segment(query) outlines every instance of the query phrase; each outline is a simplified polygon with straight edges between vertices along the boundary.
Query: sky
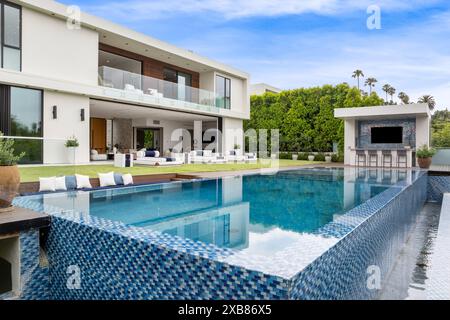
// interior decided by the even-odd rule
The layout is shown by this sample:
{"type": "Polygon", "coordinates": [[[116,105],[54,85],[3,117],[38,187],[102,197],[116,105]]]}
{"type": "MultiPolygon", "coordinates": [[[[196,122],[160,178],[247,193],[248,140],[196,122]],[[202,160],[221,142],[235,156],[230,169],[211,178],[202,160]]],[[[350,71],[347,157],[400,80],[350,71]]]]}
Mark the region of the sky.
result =
{"type": "Polygon", "coordinates": [[[450,1],[446,0],[371,0],[178,0],[59,0],[64,4],[80,6],[83,11],[102,17],[148,35],[230,65],[250,73],[252,83],[264,82],[283,89],[289,89],[347,82],[356,86],[356,80],[350,76],[355,69],[361,69],[366,77],[373,77],[378,80],[375,89],[381,97],[386,97],[381,88],[386,82],[398,90],[407,93],[414,102],[422,95],[429,94],[435,97],[438,109],[450,108],[450,1]],[[379,10],[379,28],[368,28],[367,21],[373,22],[374,10],[379,10]]]}

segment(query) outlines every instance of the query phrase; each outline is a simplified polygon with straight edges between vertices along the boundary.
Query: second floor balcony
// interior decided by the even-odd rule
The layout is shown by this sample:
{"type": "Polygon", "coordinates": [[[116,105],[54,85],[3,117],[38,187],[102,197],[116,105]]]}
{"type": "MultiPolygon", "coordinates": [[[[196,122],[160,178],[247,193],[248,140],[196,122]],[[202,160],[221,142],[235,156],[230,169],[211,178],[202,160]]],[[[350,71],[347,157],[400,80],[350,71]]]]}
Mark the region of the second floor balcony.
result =
{"type": "Polygon", "coordinates": [[[159,79],[105,66],[99,67],[99,85],[106,88],[104,93],[112,97],[122,98],[156,104],[193,109],[201,111],[217,112],[221,104],[216,101],[216,94],[213,92],[176,83],[159,79]]]}

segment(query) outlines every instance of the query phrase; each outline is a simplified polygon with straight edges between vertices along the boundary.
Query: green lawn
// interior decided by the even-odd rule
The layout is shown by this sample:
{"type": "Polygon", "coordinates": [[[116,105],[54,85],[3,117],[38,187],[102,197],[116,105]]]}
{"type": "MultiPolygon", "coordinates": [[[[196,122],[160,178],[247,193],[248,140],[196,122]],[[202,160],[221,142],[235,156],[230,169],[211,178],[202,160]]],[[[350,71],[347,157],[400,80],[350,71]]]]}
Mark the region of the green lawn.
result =
{"type": "MultiPolygon", "coordinates": [[[[130,173],[133,175],[142,175],[164,173],[188,173],[203,172],[226,171],[233,171],[257,169],[270,166],[270,164],[263,164],[259,163],[240,163],[218,164],[188,164],[179,166],[169,167],[141,166],[136,166],[132,168],[117,168],[112,165],[88,165],[66,166],[48,166],[26,167],[19,167],[22,182],[27,182],[38,181],[40,177],[46,177],[79,174],[87,175],[91,177],[97,177],[97,173],[104,173],[113,171],[120,173],[130,173]]],[[[280,167],[297,166],[322,163],[317,162],[286,160],[279,160],[280,167]]]]}

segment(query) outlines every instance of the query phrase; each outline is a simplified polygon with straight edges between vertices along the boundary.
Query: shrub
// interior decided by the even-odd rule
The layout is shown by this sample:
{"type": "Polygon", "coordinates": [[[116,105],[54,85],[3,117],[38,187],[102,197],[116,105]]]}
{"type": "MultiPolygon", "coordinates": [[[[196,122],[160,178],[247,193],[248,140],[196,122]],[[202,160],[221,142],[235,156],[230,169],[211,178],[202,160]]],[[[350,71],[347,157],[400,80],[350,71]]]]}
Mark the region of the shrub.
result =
{"type": "Polygon", "coordinates": [[[280,152],[279,155],[279,159],[291,159],[291,155],[290,152],[280,152]]]}
{"type": "Polygon", "coordinates": [[[428,158],[433,157],[436,152],[436,150],[432,148],[429,148],[427,145],[423,145],[417,150],[416,155],[419,158],[428,158]]]}
{"type": "Polygon", "coordinates": [[[14,141],[10,139],[5,139],[3,138],[3,134],[4,133],[0,132],[0,166],[12,166],[17,164],[19,160],[25,156],[25,152],[20,153],[19,155],[14,155],[14,141]]]}
{"type": "Polygon", "coordinates": [[[319,153],[315,155],[314,160],[315,161],[325,161],[325,155],[323,153],[319,153]]]}
{"type": "Polygon", "coordinates": [[[344,158],[343,154],[333,154],[332,157],[332,162],[337,162],[341,163],[344,162],[344,158]]]}
{"type": "Polygon", "coordinates": [[[310,154],[302,152],[298,154],[298,160],[308,160],[308,155],[310,154]]]}
{"type": "Polygon", "coordinates": [[[72,147],[79,147],[79,143],[76,137],[72,137],[70,138],[66,141],[65,145],[67,148],[72,147]]]}

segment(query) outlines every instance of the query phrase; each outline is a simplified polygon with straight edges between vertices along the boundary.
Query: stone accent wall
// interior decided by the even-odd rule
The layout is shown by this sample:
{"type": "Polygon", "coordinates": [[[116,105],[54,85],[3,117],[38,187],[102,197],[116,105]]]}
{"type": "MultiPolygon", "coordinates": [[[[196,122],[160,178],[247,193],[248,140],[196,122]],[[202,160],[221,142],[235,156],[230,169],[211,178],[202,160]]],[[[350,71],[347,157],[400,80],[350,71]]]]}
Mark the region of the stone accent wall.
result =
{"type": "Polygon", "coordinates": [[[132,119],[113,119],[113,127],[112,131],[113,137],[113,146],[118,144],[120,148],[125,149],[131,149],[133,146],[133,134],[132,119]]]}
{"type": "Polygon", "coordinates": [[[411,146],[413,149],[416,145],[416,123],[415,119],[396,119],[392,120],[364,120],[358,121],[358,133],[357,144],[356,144],[358,148],[365,148],[384,149],[401,148],[407,146],[411,146]],[[371,144],[371,127],[396,127],[399,126],[403,127],[403,144],[371,144]]]}

